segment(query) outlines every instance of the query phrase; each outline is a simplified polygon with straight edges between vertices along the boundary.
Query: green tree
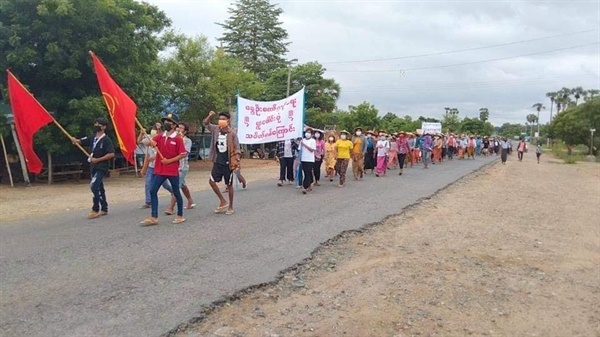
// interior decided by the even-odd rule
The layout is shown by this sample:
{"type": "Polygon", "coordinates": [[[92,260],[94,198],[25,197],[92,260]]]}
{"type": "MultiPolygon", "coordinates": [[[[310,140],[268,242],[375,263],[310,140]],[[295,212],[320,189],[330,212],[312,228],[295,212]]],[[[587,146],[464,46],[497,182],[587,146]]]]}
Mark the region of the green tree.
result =
{"type": "Polygon", "coordinates": [[[348,113],[348,118],[346,128],[359,127],[366,129],[374,130],[378,128],[380,124],[380,119],[378,116],[379,110],[374,106],[366,101],[356,106],[349,106],[348,113]]]}
{"type": "Polygon", "coordinates": [[[224,30],[224,35],[218,40],[224,43],[224,48],[226,52],[242,60],[245,67],[264,79],[272,69],[283,67],[287,64],[283,58],[288,51],[287,47],[290,43],[286,41],[288,37],[287,31],[282,26],[282,22],[278,20],[284,10],[266,0],[238,0],[233,6],[228,9],[230,16],[224,23],[218,23],[224,30]]]}
{"type": "MultiPolygon", "coordinates": [[[[600,98],[596,98],[570,109],[568,109],[557,114],[550,127],[554,136],[561,139],[570,145],[577,145],[582,144],[589,147],[590,141],[590,129],[595,128],[596,130],[600,129],[600,98]]],[[[595,137],[594,146],[596,148],[600,147],[600,138],[595,137]]]]}
{"type": "Polygon", "coordinates": [[[593,100],[596,96],[600,94],[600,90],[594,89],[589,89],[588,91],[587,89],[584,97],[584,101],[586,101],[593,100]]]}
{"type": "Polygon", "coordinates": [[[572,89],[571,88],[571,93],[575,99],[575,105],[577,105],[579,100],[581,97],[581,96],[585,95],[586,91],[581,87],[580,86],[572,89]]]}
{"type": "MultiPolygon", "coordinates": [[[[170,20],[157,7],[132,0],[72,0],[68,1],[46,0],[24,0],[20,1],[0,1],[0,69],[10,69],[35,94],[37,99],[50,111],[54,112],[59,122],[76,135],[91,131],[94,117],[108,116],[96,79],[88,51],[93,50],[103,61],[114,78],[138,105],[138,116],[149,116],[161,110],[162,95],[157,91],[161,78],[158,55],[165,45],[158,35],[170,25],[170,20]]],[[[65,138],[56,127],[48,127],[40,131],[38,139],[43,147],[56,153],[74,149],[70,143],[58,141],[65,138]]],[[[5,85],[5,75],[0,80],[5,85]]]]}
{"type": "Polygon", "coordinates": [[[477,118],[471,118],[465,117],[461,122],[460,127],[460,131],[465,134],[482,135],[492,135],[494,131],[493,125],[490,123],[477,118]]]}
{"type": "Polygon", "coordinates": [[[539,137],[540,127],[539,121],[540,115],[540,111],[543,109],[545,109],[545,106],[541,103],[536,103],[532,105],[532,108],[535,108],[537,112],[537,116],[536,119],[537,125],[538,135],[539,137]]]}
{"type": "Polygon", "coordinates": [[[459,116],[459,110],[456,108],[450,108],[446,110],[447,112],[443,117],[441,122],[445,132],[458,132],[460,129],[461,123],[461,119],[459,116]]]}
{"type": "Polygon", "coordinates": [[[481,108],[479,109],[480,115],[480,119],[482,122],[486,122],[489,118],[489,112],[488,108],[481,108]]]}
{"type": "Polygon", "coordinates": [[[538,117],[534,114],[528,114],[526,117],[527,122],[531,125],[531,137],[533,137],[533,124],[537,122],[538,121],[538,117]]]}
{"type": "MultiPolygon", "coordinates": [[[[317,62],[311,62],[291,68],[290,94],[300,90],[304,85],[306,96],[306,107],[314,109],[318,108],[322,112],[331,112],[335,110],[337,101],[341,91],[340,85],[333,79],[324,78],[325,69],[317,62]]],[[[262,98],[266,101],[283,99],[286,95],[287,89],[288,68],[281,68],[272,72],[265,83],[266,87],[266,91],[262,98]]]]}
{"type": "Polygon", "coordinates": [[[546,97],[548,97],[551,101],[550,122],[551,120],[552,122],[553,114],[553,108],[555,103],[555,99],[557,95],[557,93],[555,92],[548,92],[547,94],[546,92],[546,97]]]}
{"type": "Polygon", "coordinates": [[[516,136],[520,137],[521,136],[523,132],[527,133],[527,126],[521,125],[523,124],[518,124],[504,123],[498,128],[497,133],[502,136],[510,138],[514,138],[516,136]]]}

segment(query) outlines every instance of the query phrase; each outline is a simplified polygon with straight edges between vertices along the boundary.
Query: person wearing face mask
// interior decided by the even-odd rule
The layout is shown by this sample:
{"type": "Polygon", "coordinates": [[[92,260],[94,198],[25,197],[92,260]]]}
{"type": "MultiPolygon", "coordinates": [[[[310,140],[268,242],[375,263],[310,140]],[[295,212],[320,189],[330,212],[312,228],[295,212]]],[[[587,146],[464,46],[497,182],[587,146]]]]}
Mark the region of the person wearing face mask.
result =
{"type": "Polygon", "coordinates": [[[313,178],[315,159],[316,144],[316,140],[312,136],[313,129],[307,128],[305,131],[305,137],[300,142],[301,149],[300,153],[301,159],[301,165],[303,176],[303,188],[302,193],[305,194],[308,192],[312,191],[313,178]]]}
{"type": "Polygon", "coordinates": [[[364,157],[367,150],[367,146],[366,137],[362,135],[363,129],[358,126],[355,130],[355,135],[352,140],[353,144],[352,155],[352,166],[354,178],[356,180],[362,179],[364,174],[364,157]]]}
{"type": "Polygon", "coordinates": [[[380,177],[381,175],[385,176],[387,167],[387,160],[389,152],[390,146],[389,142],[386,136],[385,131],[379,131],[379,138],[376,145],[377,151],[377,158],[376,177],[380,177]]]}
{"type": "Polygon", "coordinates": [[[339,182],[338,187],[343,187],[345,183],[346,179],[346,175],[348,166],[351,156],[351,151],[354,145],[348,138],[350,135],[348,131],[344,130],[340,132],[340,139],[336,143],[336,147],[337,159],[336,163],[337,169],[339,176],[339,182]]]}
{"type": "Polygon", "coordinates": [[[335,174],[335,170],[337,158],[336,143],[336,138],[334,133],[330,133],[328,137],[327,141],[325,145],[325,159],[326,175],[330,182],[332,182],[335,174]]]}
{"type": "Polygon", "coordinates": [[[212,110],[203,121],[204,126],[212,133],[211,148],[209,158],[213,163],[209,183],[214,192],[220,201],[219,206],[215,209],[215,213],[221,213],[225,211],[226,216],[234,214],[233,204],[234,198],[234,190],[232,187],[233,176],[236,170],[239,170],[241,157],[240,147],[238,137],[229,124],[231,115],[227,112],[220,112],[218,115],[218,125],[214,125],[210,121],[216,113],[212,110]],[[223,180],[226,183],[229,200],[229,204],[224,198],[217,184],[223,180]]]}
{"type": "MultiPolygon", "coordinates": [[[[150,134],[142,133],[138,136],[138,144],[144,146],[145,151],[145,155],[144,162],[142,168],[141,173],[145,178],[145,203],[139,209],[146,209],[151,208],[151,198],[150,191],[152,187],[152,181],[154,178],[154,173],[156,154],[156,150],[150,145],[151,139],[155,137],[159,132],[155,124],[150,130],[150,134]]],[[[172,190],[171,186],[166,179],[162,185],[168,192],[172,194],[172,190]]]]}
{"type": "Polygon", "coordinates": [[[316,142],[315,154],[314,173],[315,185],[320,186],[321,167],[324,158],[325,148],[325,142],[322,138],[321,132],[317,131],[313,134],[316,142]]]}
{"type": "Polygon", "coordinates": [[[388,154],[388,161],[387,168],[388,170],[392,169],[396,169],[398,165],[398,153],[397,140],[397,136],[393,134],[392,133],[391,140],[388,140],[390,145],[390,148],[388,154]]]}
{"type": "Polygon", "coordinates": [[[290,185],[293,184],[294,178],[294,153],[297,148],[297,144],[292,138],[287,140],[283,140],[278,142],[277,147],[277,157],[279,162],[280,168],[279,183],[278,181],[277,186],[283,186],[283,184],[286,179],[290,185]]]}
{"type": "Polygon", "coordinates": [[[94,134],[90,136],[79,139],[72,137],[72,142],[80,144],[84,146],[90,146],[90,157],[87,159],[90,164],[91,177],[90,188],[93,194],[93,204],[91,212],[88,215],[88,219],[92,219],[108,214],[108,205],[105,191],[103,183],[104,176],[108,173],[109,167],[109,161],[115,157],[115,150],[111,140],[106,135],[105,131],[108,125],[108,121],[101,117],[96,119],[93,128],[94,134]]]}
{"type": "Polygon", "coordinates": [[[175,196],[177,204],[177,215],[172,222],[176,224],[184,222],[183,213],[183,201],[179,187],[179,168],[180,160],[188,155],[183,140],[176,131],[177,123],[174,114],[169,114],[161,119],[165,132],[162,134],[158,134],[152,138],[150,142],[151,146],[155,147],[158,154],[155,161],[154,175],[150,192],[151,202],[151,216],[140,223],[144,226],[149,226],[158,225],[158,191],[167,179],[172,187],[172,194],[175,196]]]}
{"type": "Polygon", "coordinates": [[[364,162],[363,171],[370,170],[372,175],[375,168],[375,147],[376,141],[373,139],[374,133],[373,131],[367,131],[366,134],[365,141],[366,145],[366,149],[364,158],[364,162]]]}
{"type": "MultiPolygon", "coordinates": [[[[191,151],[192,143],[191,139],[187,137],[188,131],[189,129],[187,124],[183,123],[179,123],[177,127],[177,131],[179,136],[183,139],[185,149],[187,153],[185,157],[180,160],[179,167],[179,187],[183,193],[187,200],[187,204],[186,209],[193,209],[195,205],[188,186],[187,185],[185,179],[189,171],[189,163],[188,158],[191,151]]],[[[172,193],[171,198],[171,203],[169,207],[164,213],[171,216],[174,212],[174,208],[176,203],[176,198],[172,193]]]]}

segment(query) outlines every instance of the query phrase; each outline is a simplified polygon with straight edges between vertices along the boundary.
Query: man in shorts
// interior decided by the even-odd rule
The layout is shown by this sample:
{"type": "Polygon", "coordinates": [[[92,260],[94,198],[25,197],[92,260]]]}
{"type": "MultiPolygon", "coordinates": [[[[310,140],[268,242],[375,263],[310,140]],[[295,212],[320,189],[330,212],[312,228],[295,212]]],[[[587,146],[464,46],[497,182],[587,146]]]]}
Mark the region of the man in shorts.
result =
{"type": "Polygon", "coordinates": [[[218,126],[209,122],[216,113],[212,110],[203,122],[204,126],[211,132],[212,137],[209,158],[213,163],[209,184],[219,199],[219,206],[215,209],[215,213],[221,213],[225,211],[228,216],[234,213],[233,205],[234,195],[234,190],[231,186],[233,179],[234,172],[239,169],[241,154],[239,142],[237,135],[230,126],[230,114],[227,112],[219,112],[218,126]],[[217,184],[223,180],[228,188],[229,203],[224,198],[217,184]]]}

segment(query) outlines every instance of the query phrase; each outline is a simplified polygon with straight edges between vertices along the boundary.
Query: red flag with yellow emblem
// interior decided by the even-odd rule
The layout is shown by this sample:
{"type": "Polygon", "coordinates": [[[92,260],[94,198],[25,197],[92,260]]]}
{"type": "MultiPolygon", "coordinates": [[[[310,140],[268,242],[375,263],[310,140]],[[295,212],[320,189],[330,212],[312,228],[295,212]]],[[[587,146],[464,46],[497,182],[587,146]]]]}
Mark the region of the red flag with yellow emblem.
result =
{"type": "Polygon", "coordinates": [[[117,84],[112,78],[100,60],[90,51],[100,88],[108,110],[111,117],[121,152],[126,159],[133,165],[135,164],[134,153],[136,146],[136,122],[137,107],[135,103],[117,84]]]}

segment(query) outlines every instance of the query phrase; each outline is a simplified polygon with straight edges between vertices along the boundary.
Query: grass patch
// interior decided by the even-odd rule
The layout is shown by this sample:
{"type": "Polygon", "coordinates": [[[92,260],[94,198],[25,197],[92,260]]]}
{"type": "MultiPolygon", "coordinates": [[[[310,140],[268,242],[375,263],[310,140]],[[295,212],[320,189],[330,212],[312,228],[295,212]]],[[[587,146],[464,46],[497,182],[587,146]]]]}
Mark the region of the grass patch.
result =
{"type": "Polygon", "coordinates": [[[584,161],[586,154],[586,148],[581,146],[573,147],[572,150],[571,155],[569,155],[567,149],[566,145],[562,144],[555,144],[552,148],[552,153],[558,158],[562,160],[566,164],[574,164],[580,161],[584,161]]]}

